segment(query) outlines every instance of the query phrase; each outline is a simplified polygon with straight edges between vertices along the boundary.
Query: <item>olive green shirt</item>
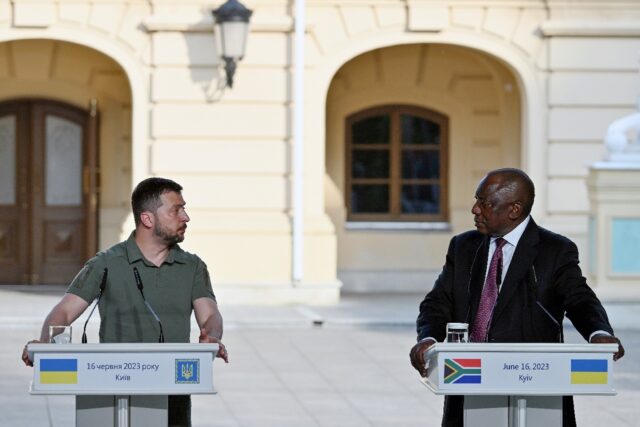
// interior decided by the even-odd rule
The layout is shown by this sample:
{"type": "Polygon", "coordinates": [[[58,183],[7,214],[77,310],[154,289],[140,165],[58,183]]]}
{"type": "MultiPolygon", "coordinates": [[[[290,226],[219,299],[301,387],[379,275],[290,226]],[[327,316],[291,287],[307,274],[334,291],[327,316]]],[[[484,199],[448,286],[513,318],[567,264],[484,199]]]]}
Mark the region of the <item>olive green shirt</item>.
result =
{"type": "Polygon", "coordinates": [[[99,306],[101,320],[100,331],[100,342],[109,343],[140,342],[158,342],[160,331],[158,323],[145,305],[134,276],[134,266],[138,270],[143,286],[144,296],[161,321],[166,342],[189,342],[192,301],[202,297],[215,299],[206,265],[199,257],[184,251],[177,245],[171,248],[166,260],[158,267],[146,260],[135,242],[135,230],[127,240],[99,253],[85,264],[82,270],[74,278],[67,291],[81,297],[90,304],[98,295],[105,268],[108,269],[106,285],[99,306]]]}

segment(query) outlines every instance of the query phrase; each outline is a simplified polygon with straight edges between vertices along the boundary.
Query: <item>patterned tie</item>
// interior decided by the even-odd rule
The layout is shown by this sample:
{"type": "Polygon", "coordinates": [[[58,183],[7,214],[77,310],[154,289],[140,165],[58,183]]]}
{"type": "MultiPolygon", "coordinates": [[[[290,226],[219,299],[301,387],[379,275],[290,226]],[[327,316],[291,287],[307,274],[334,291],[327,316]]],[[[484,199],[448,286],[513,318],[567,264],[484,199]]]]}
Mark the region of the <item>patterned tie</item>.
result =
{"type": "Polygon", "coordinates": [[[503,255],[502,248],[508,242],[500,237],[495,240],[496,247],[490,263],[488,274],[481,294],[480,301],[471,334],[471,342],[485,342],[486,340],[489,327],[494,307],[497,301],[498,289],[497,275],[499,270],[501,271],[503,255]]]}

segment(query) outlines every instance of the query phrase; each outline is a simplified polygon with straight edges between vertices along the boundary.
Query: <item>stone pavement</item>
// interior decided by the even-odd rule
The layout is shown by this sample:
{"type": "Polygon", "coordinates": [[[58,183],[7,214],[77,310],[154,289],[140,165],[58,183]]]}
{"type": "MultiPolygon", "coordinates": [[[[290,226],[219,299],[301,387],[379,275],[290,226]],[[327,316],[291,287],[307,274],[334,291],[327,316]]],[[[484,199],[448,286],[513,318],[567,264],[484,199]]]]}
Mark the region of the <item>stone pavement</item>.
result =
{"type": "MultiPolygon", "coordinates": [[[[231,364],[215,361],[214,376],[218,395],[193,396],[193,425],[220,427],[392,426],[397,427],[438,427],[441,415],[442,398],[435,396],[422,386],[408,361],[408,351],[415,339],[413,325],[421,295],[346,295],[336,307],[292,306],[261,307],[221,305],[226,324],[225,343],[229,350],[231,364]]],[[[44,317],[63,292],[63,288],[0,287],[0,338],[3,344],[0,350],[0,426],[74,426],[74,400],[68,396],[32,396],[27,393],[32,370],[21,365],[20,353],[25,341],[37,336],[44,317]]],[[[640,302],[617,302],[606,304],[613,324],[627,349],[627,356],[615,365],[615,380],[619,394],[614,397],[577,397],[576,408],[579,426],[637,426],[640,415],[640,357],[635,351],[640,345],[640,302]]],[[[89,341],[96,341],[98,324],[97,312],[89,327],[89,341]]],[[[74,340],[78,343],[86,313],[74,326],[74,340]]],[[[576,333],[569,331],[567,340],[581,342],[576,333]]],[[[192,328],[195,340],[197,328],[192,328]]]]}

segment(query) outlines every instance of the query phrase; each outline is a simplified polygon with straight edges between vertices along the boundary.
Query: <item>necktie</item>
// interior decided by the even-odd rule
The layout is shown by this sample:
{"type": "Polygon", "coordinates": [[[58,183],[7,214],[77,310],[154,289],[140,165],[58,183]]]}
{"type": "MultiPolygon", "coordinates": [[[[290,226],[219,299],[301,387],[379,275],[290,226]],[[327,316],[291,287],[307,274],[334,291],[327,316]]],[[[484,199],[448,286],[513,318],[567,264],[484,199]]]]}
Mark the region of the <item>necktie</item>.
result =
{"type": "Polygon", "coordinates": [[[498,237],[495,241],[496,247],[490,263],[488,274],[481,294],[480,301],[471,334],[471,342],[485,342],[493,311],[497,300],[498,292],[498,282],[497,280],[498,270],[502,271],[502,261],[503,257],[502,248],[506,243],[506,240],[498,237]]]}

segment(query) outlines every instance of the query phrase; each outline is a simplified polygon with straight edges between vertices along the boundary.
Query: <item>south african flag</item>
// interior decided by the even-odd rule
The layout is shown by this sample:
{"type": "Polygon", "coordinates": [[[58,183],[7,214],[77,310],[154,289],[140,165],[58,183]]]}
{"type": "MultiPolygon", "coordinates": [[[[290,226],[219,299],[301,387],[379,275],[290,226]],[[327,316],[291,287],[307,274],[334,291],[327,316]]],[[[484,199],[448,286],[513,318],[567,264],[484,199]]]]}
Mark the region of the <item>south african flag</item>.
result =
{"type": "Polygon", "coordinates": [[[445,384],[481,384],[481,359],[445,359],[444,370],[444,380],[445,384]]]}

